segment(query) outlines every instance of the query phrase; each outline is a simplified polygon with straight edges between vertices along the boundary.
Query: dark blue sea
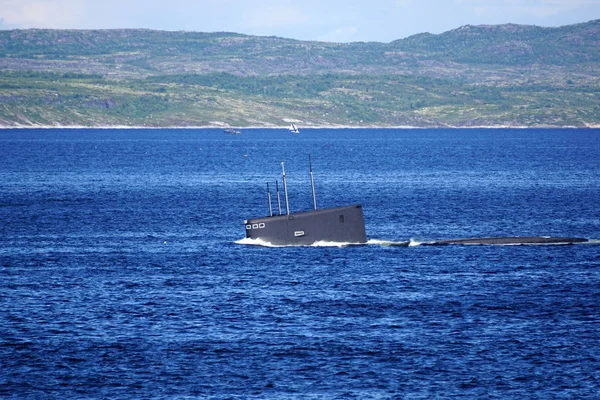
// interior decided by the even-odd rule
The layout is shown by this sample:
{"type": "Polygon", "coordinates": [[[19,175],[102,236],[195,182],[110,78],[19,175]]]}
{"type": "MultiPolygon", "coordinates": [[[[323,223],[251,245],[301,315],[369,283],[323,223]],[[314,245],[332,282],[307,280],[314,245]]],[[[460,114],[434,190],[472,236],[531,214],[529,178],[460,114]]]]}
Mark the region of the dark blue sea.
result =
{"type": "Polygon", "coordinates": [[[599,399],[600,388],[600,130],[440,130],[302,129],[297,136],[284,130],[245,129],[241,135],[228,135],[218,130],[0,130],[0,397],[10,399],[385,399],[477,398],[506,399],[599,399]],[[244,244],[244,218],[268,215],[266,183],[281,179],[281,161],[285,161],[291,211],[313,207],[307,158],[311,154],[318,207],[362,203],[369,244],[351,246],[271,247],[244,244]],[[588,238],[585,244],[508,246],[473,245],[423,246],[424,241],[454,238],[546,235],[588,238]]]}

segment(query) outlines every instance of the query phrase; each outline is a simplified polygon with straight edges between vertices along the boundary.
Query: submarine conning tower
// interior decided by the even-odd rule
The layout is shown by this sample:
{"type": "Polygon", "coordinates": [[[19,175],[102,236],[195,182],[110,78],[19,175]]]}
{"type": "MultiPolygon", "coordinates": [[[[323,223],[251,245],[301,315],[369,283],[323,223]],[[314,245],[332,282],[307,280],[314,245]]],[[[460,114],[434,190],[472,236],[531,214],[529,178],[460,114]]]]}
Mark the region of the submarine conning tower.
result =
{"type": "Polygon", "coordinates": [[[268,216],[252,218],[244,220],[245,229],[247,238],[261,240],[277,246],[309,245],[319,242],[328,242],[357,244],[366,243],[367,239],[366,235],[363,211],[360,204],[349,205],[330,208],[317,209],[312,163],[309,154],[309,169],[312,192],[313,210],[291,213],[290,210],[284,161],[281,163],[285,205],[285,213],[282,212],[281,199],[278,182],[276,180],[276,192],[278,212],[274,214],[269,182],[267,184],[268,216]]]}

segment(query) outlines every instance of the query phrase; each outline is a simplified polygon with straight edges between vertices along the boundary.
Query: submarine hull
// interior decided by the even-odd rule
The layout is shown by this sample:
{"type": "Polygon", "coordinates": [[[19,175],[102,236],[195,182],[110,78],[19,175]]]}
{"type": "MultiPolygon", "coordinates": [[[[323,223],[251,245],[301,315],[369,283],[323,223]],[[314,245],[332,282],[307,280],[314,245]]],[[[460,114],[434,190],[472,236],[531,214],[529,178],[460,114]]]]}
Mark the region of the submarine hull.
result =
{"type": "Polygon", "coordinates": [[[295,213],[287,215],[278,215],[248,219],[244,221],[246,232],[246,238],[257,239],[279,246],[310,245],[320,241],[342,243],[359,244],[367,242],[362,205],[357,205],[346,206],[295,213]]]}
{"type": "Polygon", "coordinates": [[[471,238],[433,241],[425,244],[436,245],[448,245],[452,244],[463,245],[516,245],[539,244],[568,244],[589,242],[586,238],[558,237],[536,236],[534,237],[500,237],[478,238],[471,238]]]}

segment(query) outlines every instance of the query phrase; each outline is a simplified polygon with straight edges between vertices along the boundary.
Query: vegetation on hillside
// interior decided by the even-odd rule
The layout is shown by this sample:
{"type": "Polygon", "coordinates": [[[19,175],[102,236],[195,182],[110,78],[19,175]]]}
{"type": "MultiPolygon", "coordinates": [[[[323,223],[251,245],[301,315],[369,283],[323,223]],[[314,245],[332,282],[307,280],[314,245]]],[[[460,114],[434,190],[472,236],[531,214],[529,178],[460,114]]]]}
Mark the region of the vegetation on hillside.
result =
{"type": "Polygon", "coordinates": [[[555,28],[513,25],[485,26],[467,26],[438,35],[422,34],[389,43],[360,43],[340,44],[243,35],[232,33],[168,32],[144,30],[0,30],[0,125],[5,126],[285,126],[291,119],[306,126],[600,126],[600,20],[587,23],[555,28]]]}

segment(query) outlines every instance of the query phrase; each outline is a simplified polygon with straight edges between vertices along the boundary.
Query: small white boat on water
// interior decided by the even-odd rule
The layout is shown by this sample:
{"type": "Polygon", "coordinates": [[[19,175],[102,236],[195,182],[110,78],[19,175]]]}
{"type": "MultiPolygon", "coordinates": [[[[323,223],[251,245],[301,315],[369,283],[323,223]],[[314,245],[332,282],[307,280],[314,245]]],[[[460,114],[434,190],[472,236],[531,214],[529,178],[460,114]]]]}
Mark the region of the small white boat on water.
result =
{"type": "Polygon", "coordinates": [[[295,133],[299,133],[299,131],[297,127],[294,123],[291,123],[289,130],[290,132],[295,133]]]}

